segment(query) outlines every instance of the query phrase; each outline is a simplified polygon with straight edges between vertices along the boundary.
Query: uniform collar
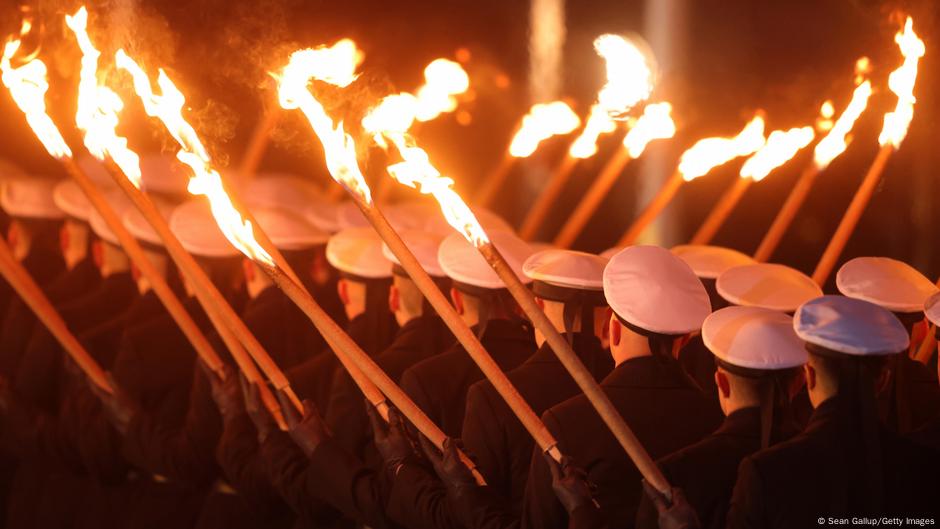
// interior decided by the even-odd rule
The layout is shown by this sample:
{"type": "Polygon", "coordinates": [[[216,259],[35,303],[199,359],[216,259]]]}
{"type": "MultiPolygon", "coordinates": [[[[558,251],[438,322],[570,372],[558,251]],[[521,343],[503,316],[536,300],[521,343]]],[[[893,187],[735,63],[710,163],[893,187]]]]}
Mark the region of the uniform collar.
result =
{"type": "MultiPolygon", "coordinates": [[[[572,346],[573,349],[583,362],[590,355],[600,352],[602,348],[599,340],[594,336],[584,334],[579,332],[574,334],[572,346]]],[[[542,345],[525,363],[559,363],[557,356],[552,349],[546,340],[542,345]]],[[[562,333],[563,338],[567,341],[569,333],[562,333]]]]}
{"type": "Polygon", "coordinates": [[[739,409],[728,415],[715,433],[717,435],[739,436],[748,437],[759,438],[761,425],[760,408],[755,406],[739,409]]]}
{"type": "Polygon", "coordinates": [[[691,386],[689,380],[682,372],[677,362],[671,359],[649,355],[626,360],[616,367],[603,381],[601,385],[611,387],[654,388],[674,388],[680,386],[691,386]]]}

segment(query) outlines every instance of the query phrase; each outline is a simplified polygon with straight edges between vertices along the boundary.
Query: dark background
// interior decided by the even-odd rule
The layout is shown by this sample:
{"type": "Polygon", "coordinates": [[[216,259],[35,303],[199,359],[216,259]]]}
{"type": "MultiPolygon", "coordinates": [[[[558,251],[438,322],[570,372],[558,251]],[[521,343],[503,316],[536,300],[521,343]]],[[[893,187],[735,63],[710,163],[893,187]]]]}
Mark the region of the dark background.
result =
{"type": "MultiPolygon", "coordinates": [[[[652,158],[661,162],[649,171],[670,173],[682,151],[703,136],[735,134],[759,107],[767,112],[768,130],[812,124],[822,100],[833,99],[839,113],[851,97],[853,65],[862,54],[871,57],[876,94],[856,128],[854,143],[821,177],[774,259],[810,273],[875,153],[883,113],[894,107],[896,99],[886,88],[886,77],[901,61],[894,39],[901,11],[914,15],[915,29],[928,46],[917,79],[915,117],[907,139],[889,163],[883,180],[842,258],[860,255],[885,255],[908,261],[932,278],[940,277],[940,257],[934,244],[938,219],[934,198],[940,191],[940,143],[934,133],[940,108],[938,101],[938,1],[890,2],[854,0],[684,0],[679,50],[663,71],[655,98],[671,101],[680,130],[674,141],[654,142],[642,159],[631,164],[575,247],[599,252],[617,241],[634,214],[637,178],[652,158]]],[[[263,109],[276,104],[269,72],[280,69],[293,49],[327,43],[344,36],[354,38],[366,52],[362,79],[342,94],[324,94],[331,112],[344,115],[350,127],[369,105],[393,90],[414,90],[422,81],[422,68],[435,57],[455,58],[458,48],[467,51],[473,92],[461,106],[461,121],[453,114],[415,128],[415,135],[444,173],[453,176],[462,191],[472,190],[499,160],[516,125],[530,103],[527,91],[528,2],[520,0],[432,1],[403,0],[285,1],[88,1],[92,14],[92,37],[107,59],[123,45],[151,72],[162,65],[189,99],[190,117],[220,165],[236,164],[263,109]]],[[[563,93],[584,116],[603,81],[603,65],[590,44],[600,32],[645,32],[646,4],[641,1],[568,1],[563,93]]],[[[33,39],[51,70],[48,104],[60,124],[71,123],[78,56],[61,18],[79,2],[34,2],[31,7],[45,23],[40,37],[33,39]]],[[[808,148],[799,158],[752,187],[714,242],[751,253],[812,153],[808,148]]],[[[328,183],[318,143],[297,112],[283,115],[261,169],[295,171],[328,183]]],[[[669,210],[678,228],[669,244],[686,241],[736,174],[741,161],[730,163],[684,188],[669,210]]],[[[4,89],[0,93],[0,155],[32,172],[53,174],[60,171],[35,140],[4,89]]],[[[531,203],[540,178],[560,159],[569,139],[551,140],[514,173],[495,209],[517,223],[531,203]]],[[[600,154],[580,165],[542,236],[549,239],[573,207],[579,195],[619,143],[622,133],[604,138],[600,154]]],[[[128,106],[121,127],[140,152],[173,147],[160,126],[148,120],[134,100],[125,96],[128,106]]],[[[1,3],[0,22],[4,35],[16,31],[20,20],[14,2],[1,3]]],[[[363,153],[367,174],[379,176],[386,163],[385,156],[373,149],[363,153]]],[[[76,151],[81,142],[72,128],[61,126],[76,151]]],[[[118,86],[127,81],[118,74],[108,81],[118,86]]]]}

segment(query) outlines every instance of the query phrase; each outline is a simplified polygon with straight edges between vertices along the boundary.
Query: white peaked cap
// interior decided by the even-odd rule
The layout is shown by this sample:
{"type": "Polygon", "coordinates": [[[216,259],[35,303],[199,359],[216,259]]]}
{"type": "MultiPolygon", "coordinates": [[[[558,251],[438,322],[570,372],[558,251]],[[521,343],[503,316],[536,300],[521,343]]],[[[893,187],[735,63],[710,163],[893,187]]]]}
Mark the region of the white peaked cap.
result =
{"type": "Polygon", "coordinates": [[[5,180],[12,178],[17,178],[24,177],[25,173],[18,166],[6,159],[0,158],[0,183],[5,180]]]}
{"type": "Polygon", "coordinates": [[[704,344],[717,358],[732,365],[744,368],[763,370],[779,370],[797,367],[805,363],[808,357],[804,344],[794,330],[792,317],[779,311],[755,307],[729,307],[717,311],[708,316],[702,326],[702,336],[704,344]]]}
{"type": "Polygon", "coordinates": [[[327,200],[318,200],[310,203],[303,211],[303,216],[311,223],[322,231],[332,234],[336,233],[342,229],[339,222],[338,215],[338,205],[327,200]]]}
{"type": "MultiPolygon", "coordinates": [[[[124,212],[122,220],[124,225],[128,232],[138,240],[156,246],[164,246],[164,242],[153,228],[150,223],[136,207],[130,207],[124,212]]],[[[156,208],[164,219],[169,219],[176,206],[174,203],[155,196],[150,198],[156,208]]]]}
{"type": "Polygon", "coordinates": [[[350,200],[338,204],[336,209],[337,221],[339,228],[343,230],[350,228],[366,227],[371,225],[364,215],[357,204],[350,200]]]}
{"type": "Polygon", "coordinates": [[[14,217],[45,219],[63,219],[64,213],[56,204],[53,199],[54,189],[60,180],[50,178],[28,177],[6,179],[0,193],[0,205],[7,214],[14,217]]]}
{"type": "Polygon", "coordinates": [[[929,321],[935,325],[940,325],[940,292],[930,297],[926,302],[924,307],[924,311],[929,321]]]}
{"type": "MultiPolygon", "coordinates": [[[[405,244],[428,274],[439,278],[446,277],[438,259],[438,250],[443,239],[440,235],[420,230],[406,230],[398,232],[405,244]]],[[[387,245],[383,243],[382,252],[386,259],[396,265],[400,266],[400,262],[387,245]]]]}
{"type": "Polygon", "coordinates": [[[599,291],[603,290],[603,282],[604,270],[609,260],[593,254],[568,250],[550,249],[538,252],[529,257],[523,264],[523,272],[529,279],[546,283],[556,286],[574,289],[599,291]]]}
{"type": "Polygon", "coordinates": [[[180,162],[175,156],[168,154],[150,154],[140,156],[142,190],[147,192],[174,195],[182,195],[186,194],[192,170],[180,162]]]}
{"type": "MultiPolygon", "coordinates": [[[[485,208],[472,207],[471,210],[478,222],[485,232],[498,231],[514,232],[515,231],[507,221],[495,213],[485,208]]],[[[435,214],[429,218],[426,229],[448,236],[455,232],[454,228],[449,224],[444,216],[442,211],[438,208],[435,214]]]]}
{"type": "Polygon", "coordinates": [[[295,175],[283,173],[263,173],[248,179],[242,186],[242,195],[249,207],[284,209],[295,215],[301,215],[311,205],[325,200],[319,186],[308,179],[295,175]]]}
{"type": "MultiPolygon", "coordinates": [[[[437,205],[422,201],[408,201],[380,207],[382,212],[392,226],[399,230],[426,230],[430,224],[437,224],[437,218],[443,216],[437,205]]],[[[442,238],[450,233],[448,232],[441,233],[441,229],[429,229],[435,232],[442,238]]]]}
{"type": "Polygon", "coordinates": [[[894,312],[905,313],[920,312],[928,298],[939,291],[937,286],[921,273],[906,263],[893,259],[881,257],[860,257],[851,260],[844,264],[837,273],[836,284],[839,292],[846,296],[872,302],[894,312]]]}
{"type": "Polygon", "coordinates": [[[599,254],[600,256],[609,260],[615,255],[624,249],[624,247],[613,247],[604,251],[599,254]]]}
{"type": "Polygon", "coordinates": [[[93,207],[85,194],[74,180],[63,180],[56,185],[53,191],[53,200],[56,206],[68,216],[88,223],[93,207]]]}
{"type": "MultiPolygon", "coordinates": [[[[485,289],[502,289],[506,286],[479,251],[459,233],[453,232],[443,240],[438,251],[438,258],[442,268],[448,277],[457,282],[485,289]]],[[[515,274],[525,285],[532,281],[523,274],[523,264],[533,252],[527,243],[511,232],[496,230],[488,233],[490,241],[502,255],[515,274]]]]}
{"type": "Polygon", "coordinates": [[[392,264],[382,253],[382,240],[371,227],[355,227],[345,229],[337,233],[330,238],[326,247],[326,258],[333,267],[342,272],[368,279],[376,279],[392,277],[392,264]]]}
{"type": "Polygon", "coordinates": [[[103,163],[89,154],[81,154],[76,159],[76,163],[84,174],[98,186],[106,190],[118,187],[113,178],[103,163]]]}
{"type": "Polygon", "coordinates": [[[810,277],[795,269],[784,265],[767,263],[756,263],[729,269],[719,276],[716,283],[716,290],[723,299],[735,305],[761,307],[784,312],[792,313],[801,305],[810,300],[823,295],[823,291],[810,277]]]}
{"type": "Polygon", "coordinates": [[[738,251],[723,247],[707,245],[680,245],[672,248],[672,252],[688,264],[697,276],[704,279],[715,279],[727,270],[733,267],[755,263],[752,258],[738,251]]]}
{"type": "MultiPolygon", "coordinates": [[[[547,242],[537,241],[529,241],[529,245],[532,251],[536,253],[548,250],[562,249],[556,247],[552,244],[547,242]]],[[[604,258],[609,260],[609,257],[604,258]]]]}
{"type": "Polygon", "coordinates": [[[259,226],[279,250],[299,250],[326,244],[330,238],[329,234],[319,229],[304,217],[289,210],[268,208],[254,208],[253,215],[259,226]]]}
{"type": "Polygon", "coordinates": [[[209,206],[208,202],[201,198],[197,198],[184,203],[175,208],[170,217],[170,228],[183,246],[189,252],[200,257],[221,258],[234,257],[241,254],[226,238],[216,223],[209,206]]]}
{"type": "Polygon", "coordinates": [[[687,264],[668,250],[657,246],[641,246],[628,247],[612,257],[604,272],[604,292],[609,305],[616,314],[628,322],[647,331],[663,334],[678,335],[698,331],[711,310],[709,296],[703,284],[687,264]]]}
{"type": "MultiPolygon", "coordinates": [[[[113,245],[120,246],[120,242],[114,232],[97,209],[93,208],[89,215],[89,224],[93,232],[101,239],[113,245]]],[[[125,194],[119,190],[113,190],[103,195],[119,220],[120,220],[127,211],[132,208],[132,204],[125,194]]]]}
{"type": "Polygon", "coordinates": [[[799,337],[809,343],[834,351],[856,356],[868,356],[892,354],[906,350],[909,345],[909,336],[904,326],[893,313],[882,307],[866,301],[842,296],[826,295],[812,300],[799,307],[794,317],[794,328],[799,337]]]}

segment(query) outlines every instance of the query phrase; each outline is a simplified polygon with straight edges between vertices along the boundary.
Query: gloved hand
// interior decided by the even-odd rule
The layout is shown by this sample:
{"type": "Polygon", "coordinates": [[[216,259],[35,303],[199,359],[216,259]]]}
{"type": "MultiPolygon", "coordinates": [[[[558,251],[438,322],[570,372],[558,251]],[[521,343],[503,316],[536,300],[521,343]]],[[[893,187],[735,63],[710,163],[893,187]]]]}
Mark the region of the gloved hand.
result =
{"type": "Polygon", "coordinates": [[[694,509],[688,502],[680,488],[671,488],[672,503],[662,494],[644,479],[642,483],[644,491],[651,500],[658,513],[658,521],[660,529],[701,529],[701,524],[694,509]]]}
{"type": "Polygon", "coordinates": [[[258,437],[258,442],[263,444],[276,427],[274,419],[270,414],[263,404],[259,388],[257,383],[249,383],[243,374],[239,373],[239,378],[244,399],[245,409],[256,428],[258,437]]]}
{"type": "Polygon", "coordinates": [[[400,412],[389,405],[387,423],[383,420],[378,411],[370,402],[366,401],[367,409],[374,436],[374,442],[385,463],[385,469],[393,475],[397,475],[401,468],[408,460],[416,457],[414,447],[407,435],[405,426],[400,412]]]}
{"type": "Polygon", "coordinates": [[[204,369],[205,374],[209,381],[211,388],[212,397],[218,408],[223,420],[228,421],[232,419],[245,411],[244,398],[243,400],[238,376],[233,368],[228,365],[223,365],[221,374],[213,371],[200,362],[204,369]]]}
{"type": "Polygon", "coordinates": [[[304,410],[301,418],[287,394],[282,391],[278,391],[277,395],[288,429],[288,433],[304,454],[310,458],[320,444],[332,436],[314,403],[306,398],[302,403],[304,410]]]}
{"type": "Polygon", "coordinates": [[[139,405],[120,387],[114,379],[111,373],[106,373],[107,379],[112,389],[111,393],[100,387],[90,379],[87,379],[91,390],[100,400],[108,418],[112,425],[120,434],[125,435],[131,422],[136,415],[141,412],[139,405]]]}
{"type": "Polygon", "coordinates": [[[461,459],[458,449],[458,441],[447,437],[443,443],[443,451],[439,451],[435,445],[423,436],[419,437],[425,456],[432,464],[438,477],[445,483],[452,495],[459,496],[477,487],[477,483],[471,471],[461,459]]]}
{"type": "Polygon", "coordinates": [[[552,488],[570,516],[578,507],[597,506],[593,498],[594,486],[588,481],[586,471],[576,466],[571,458],[567,456],[562,456],[561,463],[557,462],[553,457],[547,453],[543,453],[549,467],[552,477],[552,488]]]}

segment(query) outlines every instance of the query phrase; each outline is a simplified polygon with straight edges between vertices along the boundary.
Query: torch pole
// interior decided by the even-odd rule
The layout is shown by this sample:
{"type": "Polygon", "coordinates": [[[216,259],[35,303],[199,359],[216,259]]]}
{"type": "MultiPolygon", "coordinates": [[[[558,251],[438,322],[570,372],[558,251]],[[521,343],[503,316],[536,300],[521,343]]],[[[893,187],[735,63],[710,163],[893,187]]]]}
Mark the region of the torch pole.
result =
{"type": "Polygon", "coordinates": [[[617,246],[627,246],[633,244],[636,240],[643,232],[658,216],[673,199],[684,182],[682,175],[677,171],[670,177],[650,203],[646,206],[639,216],[635,219],[627,231],[619,241],[617,246]]]}
{"type": "MultiPolygon", "coordinates": [[[[275,283],[308,317],[329,343],[338,345],[332,346],[337,353],[348,353],[351,360],[373,382],[417,429],[438,447],[442,449],[446,436],[381,368],[345,333],[301,287],[287,276],[281,269],[262,263],[257,263],[270,276],[275,283]]],[[[481,485],[485,483],[472,461],[461,453],[461,459],[473,473],[476,480],[481,485]]]]}
{"type": "Polygon", "coordinates": [[[0,238],[0,273],[37,316],[91,381],[107,392],[112,393],[113,389],[102,369],[71,332],[54,307],[20,262],[15,259],[6,241],[0,238]]]}
{"type": "Polygon", "coordinates": [[[671,499],[671,489],[666,479],[604,392],[570,346],[566,339],[562,336],[537,304],[531,292],[527,289],[492,243],[487,243],[478,247],[479,251],[506,285],[510,293],[536,328],[546,337],[546,341],[601,417],[646,480],[658,490],[671,499]]]}
{"type": "Polygon", "coordinates": [[[817,284],[822,285],[826,282],[831,273],[877,187],[886,164],[895,149],[891,144],[882,146],[848,208],[815,269],[812,278],[817,284]]]}
{"type": "Polygon", "coordinates": [[[519,232],[520,237],[528,241],[533,239],[537,234],[552,207],[561,194],[579,160],[567,152],[562,162],[553,172],[548,182],[525,217],[519,232]]]}
{"type": "Polygon", "coordinates": [[[620,148],[613,158],[609,160],[577,206],[571,216],[567,220],[554,240],[553,245],[560,248],[570,248],[582,232],[587,223],[596,211],[630,160],[629,151],[625,148],[620,148]]]}
{"type": "Polygon", "coordinates": [[[934,325],[930,325],[928,329],[928,333],[924,340],[922,341],[915,354],[914,359],[919,362],[926,365],[930,360],[938,345],[938,342],[935,336],[936,328],[934,325]]]}
{"type": "Polygon", "coordinates": [[[693,237],[690,244],[703,245],[709,244],[727,219],[738,203],[743,197],[748,188],[753,184],[754,180],[748,177],[739,177],[736,181],[723,195],[693,237]]]}
{"type": "Polygon", "coordinates": [[[758,262],[765,262],[769,260],[801,207],[820,172],[820,168],[814,164],[804,170],[761,242],[753,257],[758,262]]]}
{"type": "Polygon", "coordinates": [[[268,145],[271,133],[278,123],[281,108],[277,105],[272,105],[265,110],[261,119],[254,128],[239,168],[241,174],[248,177],[252,176],[256,173],[268,145]]]}
{"type": "Polygon", "coordinates": [[[515,163],[516,159],[507,150],[500,162],[490,173],[482,183],[475,202],[482,207],[489,207],[491,203],[495,198],[498,192],[509,175],[515,163]]]}
{"type": "Polygon", "coordinates": [[[356,199],[357,204],[376,231],[399,261],[403,268],[444,322],[484,374],[543,451],[549,453],[556,461],[561,462],[561,455],[557,448],[557,443],[544,424],[513,385],[467,324],[462,319],[414,255],[378,208],[356,199]]]}
{"type": "MultiPolygon", "coordinates": [[[[233,358],[248,380],[258,384],[265,404],[275,417],[282,421],[277,399],[266,385],[257,367],[245,351],[257,346],[256,355],[270,358],[221,294],[214,286],[193,258],[182,246],[170,229],[166,221],[149,198],[134,186],[112,161],[105,164],[113,179],[152,226],[163,242],[168,253],[195,290],[198,300],[231,353],[233,358]]],[[[118,227],[111,228],[147,278],[151,278],[143,269],[148,266],[152,271],[154,289],[204,362],[216,373],[222,374],[222,361],[179,302],[175,297],[164,279],[150,264],[136,240],[127,232],[122,223],[118,222],[118,227]],[[170,294],[165,300],[160,293],[163,289],[170,294]],[[139,253],[140,263],[132,256],[139,253]],[[179,307],[170,309],[174,304],[179,307]]],[[[72,164],[77,174],[102,201],[99,190],[72,164]]],[[[281,374],[279,378],[268,375],[279,390],[287,386],[286,378],[281,374]]]]}

